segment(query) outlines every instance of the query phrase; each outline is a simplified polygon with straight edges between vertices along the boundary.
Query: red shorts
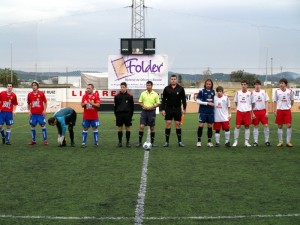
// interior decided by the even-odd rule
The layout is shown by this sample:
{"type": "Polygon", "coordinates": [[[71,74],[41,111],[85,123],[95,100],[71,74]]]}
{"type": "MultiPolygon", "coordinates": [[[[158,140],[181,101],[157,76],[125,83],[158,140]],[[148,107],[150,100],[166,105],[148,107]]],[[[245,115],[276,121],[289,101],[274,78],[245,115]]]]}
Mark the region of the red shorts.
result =
{"type": "Polygon", "coordinates": [[[250,125],[252,124],[251,117],[251,113],[250,111],[244,112],[237,111],[236,120],[236,125],[250,125]]]}
{"type": "Polygon", "coordinates": [[[230,125],[229,121],[226,121],[222,122],[215,122],[213,126],[213,129],[216,130],[222,130],[220,129],[224,130],[228,130],[230,129],[230,125]]]}
{"type": "Polygon", "coordinates": [[[277,114],[275,122],[277,124],[291,124],[292,122],[292,115],[291,110],[277,110],[277,114]]]}
{"type": "Polygon", "coordinates": [[[259,125],[260,121],[263,124],[268,124],[268,117],[266,117],[266,111],[265,109],[263,110],[254,110],[253,112],[255,116],[255,120],[254,118],[252,122],[253,124],[254,125],[259,125]]]}

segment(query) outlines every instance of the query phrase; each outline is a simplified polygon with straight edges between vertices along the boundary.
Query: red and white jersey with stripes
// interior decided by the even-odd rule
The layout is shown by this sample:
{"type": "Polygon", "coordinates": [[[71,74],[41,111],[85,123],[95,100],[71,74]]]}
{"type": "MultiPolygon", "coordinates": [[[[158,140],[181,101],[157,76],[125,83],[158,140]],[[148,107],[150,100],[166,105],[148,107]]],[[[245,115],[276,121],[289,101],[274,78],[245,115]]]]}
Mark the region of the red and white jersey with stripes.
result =
{"type": "Polygon", "coordinates": [[[291,103],[294,99],[294,94],[293,90],[286,88],[286,90],[284,91],[280,89],[275,90],[275,92],[273,98],[273,102],[277,102],[277,109],[280,110],[287,110],[291,109],[292,106],[291,103]]]}
{"type": "Polygon", "coordinates": [[[223,97],[214,96],[214,114],[215,122],[220,122],[229,121],[228,117],[229,115],[228,109],[230,106],[230,100],[228,96],[226,95],[221,96],[223,97]]]}
{"type": "Polygon", "coordinates": [[[252,92],[248,90],[245,92],[244,92],[241,90],[240,90],[235,93],[234,102],[238,103],[237,104],[237,110],[241,112],[245,112],[253,110],[252,109],[252,92]]]}
{"type": "Polygon", "coordinates": [[[266,91],[265,90],[255,91],[255,89],[252,93],[252,103],[255,103],[255,105],[253,109],[254,110],[262,110],[266,109],[266,102],[268,102],[270,100],[268,95],[266,91]]]}

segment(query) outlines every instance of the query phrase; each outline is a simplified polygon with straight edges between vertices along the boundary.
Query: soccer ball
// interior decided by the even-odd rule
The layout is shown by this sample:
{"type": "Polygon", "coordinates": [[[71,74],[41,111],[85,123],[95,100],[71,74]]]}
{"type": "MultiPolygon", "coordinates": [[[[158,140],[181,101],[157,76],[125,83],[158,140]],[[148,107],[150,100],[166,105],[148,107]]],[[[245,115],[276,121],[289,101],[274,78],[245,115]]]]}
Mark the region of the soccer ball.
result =
{"type": "Polygon", "coordinates": [[[143,148],[146,150],[150,150],[152,146],[153,145],[149,142],[147,141],[143,144],[143,148]]]}

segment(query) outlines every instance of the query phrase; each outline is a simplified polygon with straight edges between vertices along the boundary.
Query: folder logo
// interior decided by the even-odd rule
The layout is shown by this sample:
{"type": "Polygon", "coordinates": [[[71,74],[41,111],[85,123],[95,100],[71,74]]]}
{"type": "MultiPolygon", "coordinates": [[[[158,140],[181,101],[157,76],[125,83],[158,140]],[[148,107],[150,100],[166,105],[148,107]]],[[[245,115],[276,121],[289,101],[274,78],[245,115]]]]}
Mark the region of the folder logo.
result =
{"type": "Polygon", "coordinates": [[[119,80],[128,76],[129,75],[128,72],[127,68],[125,64],[125,61],[123,57],[116,59],[111,61],[115,74],[117,78],[117,80],[119,80]]]}

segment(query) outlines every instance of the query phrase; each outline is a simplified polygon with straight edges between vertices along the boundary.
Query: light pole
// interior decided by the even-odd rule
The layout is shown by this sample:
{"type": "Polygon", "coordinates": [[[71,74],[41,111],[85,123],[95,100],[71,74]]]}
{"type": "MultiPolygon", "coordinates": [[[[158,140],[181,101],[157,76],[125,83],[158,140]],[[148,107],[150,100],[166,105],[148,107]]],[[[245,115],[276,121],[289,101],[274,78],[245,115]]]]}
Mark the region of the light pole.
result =
{"type": "Polygon", "coordinates": [[[13,78],[12,65],[12,42],[11,44],[11,84],[13,82],[13,78]]]}
{"type": "MultiPolygon", "coordinates": [[[[273,80],[273,57],[270,58],[271,62],[271,79],[273,80]]],[[[271,84],[272,86],[272,82],[271,80],[271,84]]],[[[273,81],[273,82],[274,82],[275,81],[273,81]]]]}

